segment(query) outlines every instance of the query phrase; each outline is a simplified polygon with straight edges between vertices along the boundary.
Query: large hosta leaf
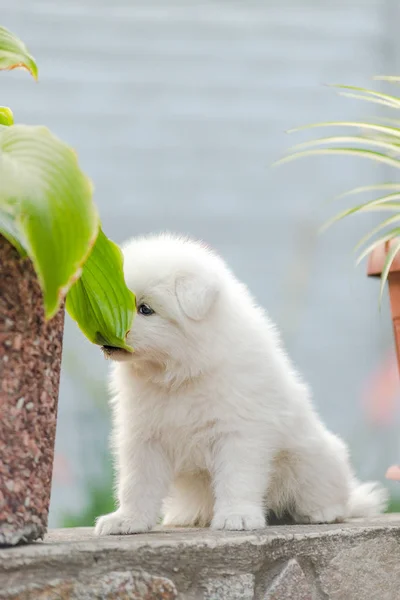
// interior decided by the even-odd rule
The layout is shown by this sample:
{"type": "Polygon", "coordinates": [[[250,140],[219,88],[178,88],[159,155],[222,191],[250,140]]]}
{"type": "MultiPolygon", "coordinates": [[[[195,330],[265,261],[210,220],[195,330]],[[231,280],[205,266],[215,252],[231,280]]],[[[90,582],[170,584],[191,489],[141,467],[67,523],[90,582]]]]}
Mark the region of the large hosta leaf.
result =
{"type": "MultiPolygon", "coordinates": [[[[12,243],[22,255],[28,255],[32,260],[43,291],[45,315],[50,319],[56,312],[72,285],[67,301],[67,309],[90,340],[97,344],[114,346],[132,350],[126,343],[125,339],[134,315],[135,300],[124,281],[122,252],[99,229],[99,220],[92,199],[92,187],[89,180],[80,169],[74,151],[43,127],[13,126],[13,116],[10,109],[0,106],[0,233],[12,243]]],[[[0,26],[0,69],[26,68],[37,80],[38,71],[36,63],[21,40],[5,28],[0,26]]]]}
{"type": "Polygon", "coordinates": [[[92,200],[92,184],[79,167],[76,155],[72,149],[62,142],[44,127],[15,125],[10,127],[0,127],[0,210],[2,214],[0,221],[0,232],[14,244],[23,248],[32,260],[43,291],[45,312],[48,319],[56,313],[69,288],[80,275],[82,267],[97,237],[99,225],[97,212],[92,200]]]}
{"type": "MultiPolygon", "coordinates": [[[[26,256],[26,250],[22,245],[20,240],[22,236],[18,228],[14,214],[4,211],[0,209],[0,234],[8,240],[18,251],[21,256],[26,256]]],[[[0,186],[1,189],[1,183],[0,186]]]]}
{"type": "Polygon", "coordinates": [[[35,61],[28,51],[24,43],[16,36],[4,27],[0,26],[0,70],[9,70],[17,68],[24,68],[28,70],[36,80],[38,76],[38,69],[35,61]]]}
{"type": "Polygon", "coordinates": [[[123,273],[123,257],[120,248],[106,237],[104,233],[100,230],[96,243],[83,268],[82,275],[68,293],[66,307],[71,317],[76,320],[83,333],[95,344],[121,348],[131,351],[131,347],[127,344],[125,339],[134,317],[135,303],[134,295],[130,292],[126,286],[123,273]]]}

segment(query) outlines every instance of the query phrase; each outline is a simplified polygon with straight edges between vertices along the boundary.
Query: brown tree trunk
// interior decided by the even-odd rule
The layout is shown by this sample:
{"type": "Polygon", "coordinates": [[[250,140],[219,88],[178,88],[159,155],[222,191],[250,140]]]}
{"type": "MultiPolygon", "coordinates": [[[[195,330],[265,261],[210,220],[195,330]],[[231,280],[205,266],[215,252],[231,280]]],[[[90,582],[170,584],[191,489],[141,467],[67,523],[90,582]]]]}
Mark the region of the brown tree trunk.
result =
{"type": "Polygon", "coordinates": [[[12,545],[41,538],[46,532],[51,489],[60,369],[61,363],[64,311],[60,311],[49,323],[44,321],[42,294],[35,274],[29,259],[21,259],[16,250],[0,235],[0,545],[12,545]]]}

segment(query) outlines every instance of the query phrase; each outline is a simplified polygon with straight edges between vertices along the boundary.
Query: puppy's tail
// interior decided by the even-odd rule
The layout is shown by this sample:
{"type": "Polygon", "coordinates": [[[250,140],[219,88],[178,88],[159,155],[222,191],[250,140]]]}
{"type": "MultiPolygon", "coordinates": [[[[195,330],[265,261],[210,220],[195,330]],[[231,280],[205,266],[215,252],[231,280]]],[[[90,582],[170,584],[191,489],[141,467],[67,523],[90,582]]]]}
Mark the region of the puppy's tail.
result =
{"type": "Polygon", "coordinates": [[[347,517],[370,517],[378,515],[382,513],[387,509],[389,498],[389,492],[380,484],[376,482],[359,483],[358,481],[354,481],[347,508],[347,517]]]}

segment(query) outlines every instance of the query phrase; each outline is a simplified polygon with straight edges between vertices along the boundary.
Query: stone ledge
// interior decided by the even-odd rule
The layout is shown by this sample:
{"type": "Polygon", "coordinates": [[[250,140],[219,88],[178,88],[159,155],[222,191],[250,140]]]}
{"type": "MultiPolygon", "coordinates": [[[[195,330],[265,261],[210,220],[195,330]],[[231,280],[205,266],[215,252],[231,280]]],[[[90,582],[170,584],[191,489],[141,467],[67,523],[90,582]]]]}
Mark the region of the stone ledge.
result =
{"type": "Polygon", "coordinates": [[[346,524],[310,526],[272,526],[259,532],[212,532],[208,530],[158,530],[148,534],[95,538],[91,528],[52,530],[43,541],[32,545],[0,550],[0,597],[16,600],[95,599],[154,599],[253,600],[395,600],[400,597],[400,515],[386,515],[371,520],[354,520],[346,524]]]}

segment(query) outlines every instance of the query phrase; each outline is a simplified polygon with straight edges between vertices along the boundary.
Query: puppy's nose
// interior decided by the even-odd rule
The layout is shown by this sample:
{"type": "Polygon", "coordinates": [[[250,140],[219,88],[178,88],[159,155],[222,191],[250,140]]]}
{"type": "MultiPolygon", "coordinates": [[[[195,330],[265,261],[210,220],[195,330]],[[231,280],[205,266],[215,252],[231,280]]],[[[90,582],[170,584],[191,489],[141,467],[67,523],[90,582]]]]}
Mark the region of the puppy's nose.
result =
{"type": "Polygon", "coordinates": [[[113,352],[119,350],[115,347],[111,346],[105,346],[107,345],[103,346],[102,345],[101,349],[105,355],[111,355],[113,352]]]}
{"type": "Polygon", "coordinates": [[[129,352],[123,349],[114,347],[112,346],[102,346],[101,349],[106,358],[110,358],[111,359],[119,357],[121,357],[121,355],[128,355],[129,357],[129,352]]]}

